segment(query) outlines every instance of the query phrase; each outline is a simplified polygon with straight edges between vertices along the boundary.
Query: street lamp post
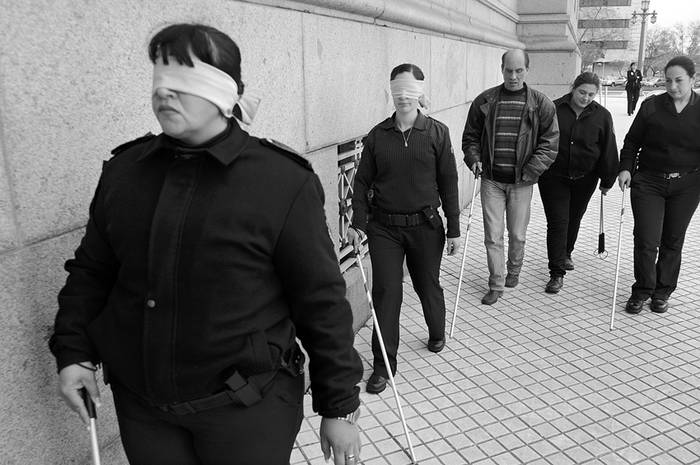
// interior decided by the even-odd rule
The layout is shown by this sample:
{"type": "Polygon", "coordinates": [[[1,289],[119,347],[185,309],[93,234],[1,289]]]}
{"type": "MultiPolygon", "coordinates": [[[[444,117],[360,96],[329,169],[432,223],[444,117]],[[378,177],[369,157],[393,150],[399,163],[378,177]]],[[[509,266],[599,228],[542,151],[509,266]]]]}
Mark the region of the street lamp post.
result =
{"type": "Polygon", "coordinates": [[[657,16],[656,10],[650,13],[648,11],[650,3],[650,0],[642,0],[641,5],[641,12],[637,14],[636,10],[633,11],[631,19],[632,24],[636,23],[637,18],[641,18],[641,23],[640,42],[638,56],[638,68],[644,75],[644,66],[646,22],[647,16],[651,16],[650,20],[653,25],[656,22],[657,16]]]}

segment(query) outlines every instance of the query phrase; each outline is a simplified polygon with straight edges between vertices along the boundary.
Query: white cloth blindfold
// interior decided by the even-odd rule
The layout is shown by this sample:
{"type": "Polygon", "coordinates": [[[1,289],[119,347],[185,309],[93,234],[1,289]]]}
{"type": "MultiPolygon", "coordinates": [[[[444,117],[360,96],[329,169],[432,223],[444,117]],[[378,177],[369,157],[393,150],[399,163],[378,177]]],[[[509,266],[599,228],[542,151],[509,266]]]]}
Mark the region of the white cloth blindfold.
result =
{"type": "Polygon", "coordinates": [[[410,77],[400,77],[390,81],[390,88],[392,97],[397,98],[402,97],[412,99],[420,99],[424,94],[424,82],[410,77]]]}
{"type": "Polygon", "coordinates": [[[234,79],[226,73],[215,67],[201,61],[195,57],[191,57],[194,67],[181,64],[174,58],[170,57],[168,65],[164,64],[161,58],[157,59],[154,65],[153,80],[153,94],[159,88],[164,88],[175,91],[186,93],[200,97],[216,105],[225,117],[230,118],[233,114],[233,109],[239,98],[237,85],[234,79]]]}

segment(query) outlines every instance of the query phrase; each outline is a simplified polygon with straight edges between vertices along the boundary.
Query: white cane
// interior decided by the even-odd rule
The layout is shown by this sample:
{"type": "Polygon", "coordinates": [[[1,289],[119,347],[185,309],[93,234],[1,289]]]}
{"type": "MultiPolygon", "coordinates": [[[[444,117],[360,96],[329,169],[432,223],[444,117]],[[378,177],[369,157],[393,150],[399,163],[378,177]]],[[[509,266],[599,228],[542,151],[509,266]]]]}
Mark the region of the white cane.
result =
{"type": "Polygon", "coordinates": [[[369,305],[372,315],[375,329],[384,361],[392,388],[409,448],[412,464],[416,464],[415,455],[403,411],[401,405],[400,399],[391,368],[378,321],[374,307],[365,272],[362,263],[362,256],[361,251],[355,251],[358,266],[360,270],[369,305]]]}
{"type": "Polygon", "coordinates": [[[463,279],[463,275],[469,239],[470,229],[474,204],[477,190],[477,184],[478,176],[475,175],[474,180],[474,184],[472,197],[469,212],[467,224],[465,241],[463,245],[463,251],[459,276],[458,286],[450,329],[449,335],[450,339],[452,338],[455,325],[458,308],[461,289],[463,279]]]}
{"type": "Polygon", "coordinates": [[[622,193],[622,197],[620,219],[618,238],[617,251],[616,269],[615,274],[614,289],[613,293],[611,310],[610,323],[610,330],[614,330],[614,320],[616,304],[616,300],[618,284],[620,263],[621,251],[621,241],[623,228],[625,207],[624,203],[625,199],[626,188],[623,186],[622,193]]]}
{"type": "Polygon", "coordinates": [[[101,464],[97,434],[96,427],[96,412],[95,405],[86,389],[82,388],[80,391],[81,395],[89,416],[89,427],[91,447],[92,464],[97,465],[101,464]]]}

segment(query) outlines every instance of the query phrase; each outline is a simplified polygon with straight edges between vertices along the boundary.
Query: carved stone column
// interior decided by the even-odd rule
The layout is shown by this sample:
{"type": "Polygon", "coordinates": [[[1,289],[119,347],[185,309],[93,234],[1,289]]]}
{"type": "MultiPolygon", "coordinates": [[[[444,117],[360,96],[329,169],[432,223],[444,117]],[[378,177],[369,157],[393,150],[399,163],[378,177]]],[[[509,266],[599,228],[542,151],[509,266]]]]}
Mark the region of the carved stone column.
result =
{"type": "Polygon", "coordinates": [[[530,56],[530,69],[527,83],[544,92],[551,98],[559,97],[568,91],[571,83],[580,72],[581,59],[576,40],[577,21],[576,0],[551,0],[535,2],[528,0],[520,0],[518,3],[519,23],[517,27],[518,38],[526,44],[526,49],[530,56]]]}

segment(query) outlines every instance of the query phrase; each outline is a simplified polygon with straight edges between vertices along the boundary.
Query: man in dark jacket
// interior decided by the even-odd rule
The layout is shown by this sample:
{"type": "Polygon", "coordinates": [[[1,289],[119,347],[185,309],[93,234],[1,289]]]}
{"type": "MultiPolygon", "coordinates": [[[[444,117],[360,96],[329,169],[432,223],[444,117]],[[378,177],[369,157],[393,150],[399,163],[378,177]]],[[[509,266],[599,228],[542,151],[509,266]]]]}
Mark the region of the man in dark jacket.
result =
{"type": "Polygon", "coordinates": [[[496,302],[506,287],[514,287],[518,284],[519,276],[523,261],[526,232],[529,221],[533,185],[556,157],[559,134],[554,104],[543,94],[527,86],[525,82],[529,67],[529,58],[526,52],[519,50],[510,50],[503,55],[501,68],[504,79],[503,84],[485,91],[472,102],[462,139],[465,163],[477,175],[482,174],[481,197],[484,226],[484,234],[489,272],[489,290],[482,299],[483,304],[490,305],[496,302]],[[504,229],[507,224],[509,243],[507,270],[504,255],[504,229]]]}

